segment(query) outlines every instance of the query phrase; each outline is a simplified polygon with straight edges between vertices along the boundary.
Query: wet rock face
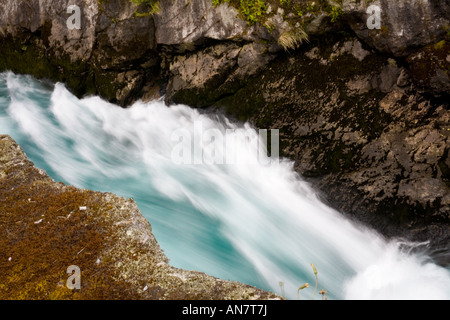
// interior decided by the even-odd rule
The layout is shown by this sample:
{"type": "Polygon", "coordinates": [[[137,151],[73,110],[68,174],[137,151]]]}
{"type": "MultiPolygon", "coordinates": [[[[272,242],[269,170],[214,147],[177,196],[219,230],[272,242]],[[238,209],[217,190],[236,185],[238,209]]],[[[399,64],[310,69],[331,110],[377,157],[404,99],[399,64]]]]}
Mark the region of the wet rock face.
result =
{"type": "Polygon", "coordinates": [[[152,16],[135,18],[136,6],[129,1],[110,0],[106,1],[34,1],[30,2],[16,1],[0,1],[0,38],[2,42],[3,50],[0,60],[0,68],[65,82],[79,97],[85,94],[97,94],[111,101],[125,106],[131,103],[146,84],[154,84],[155,72],[159,70],[159,58],[156,52],[155,30],[152,16]],[[79,16],[75,9],[71,9],[71,5],[76,5],[79,10],[79,16]]]}
{"type": "Polygon", "coordinates": [[[55,182],[43,171],[33,166],[21,149],[10,137],[0,135],[0,231],[2,235],[0,239],[0,298],[5,299],[245,299],[280,299],[276,295],[240,283],[220,280],[199,272],[187,271],[170,266],[167,258],[161,250],[152,232],[150,223],[143,217],[133,200],[121,198],[111,194],[78,189],[55,182]],[[67,281],[73,273],[67,274],[67,269],[72,266],[78,267],[81,274],[79,289],[67,287],[67,281]]]}
{"type": "Polygon", "coordinates": [[[96,21],[95,50],[90,62],[95,66],[94,71],[98,94],[111,100],[123,106],[127,105],[134,101],[135,97],[140,95],[144,86],[155,86],[154,80],[159,69],[159,58],[157,53],[154,22],[151,16],[135,18],[136,7],[128,1],[110,0],[99,2],[99,14],[96,21]]]}
{"type": "Polygon", "coordinates": [[[240,89],[235,95],[224,98],[214,105],[218,108],[225,108],[230,114],[242,119],[251,119],[257,127],[280,129],[282,155],[294,160],[295,169],[310,180],[323,194],[324,200],[341,211],[359,220],[367,223],[387,236],[402,237],[417,241],[431,241],[431,247],[437,251],[448,251],[450,206],[449,165],[448,151],[450,144],[450,113],[447,99],[431,99],[421,94],[405,69],[395,59],[380,56],[357,40],[339,39],[332,42],[318,41],[294,54],[289,54],[275,60],[255,78],[240,89]]]}
{"type": "Polygon", "coordinates": [[[0,26],[2,35],[10,35],[13,37],[21,37],[24,32],[34,33],[41,29],[44,25],[49,24],[50,29],[46,39],[46,45],[54,49],[54,54],[69,54],[73,61],[90,59],[95,43],[95,36],[96,18],[99,14],[97,2],[93,0],[86,1],[79,4],[80,6],[81,28],[70,30],[67,26],[67,20],[71,14],[67,13],[69,7],[73,2],[67,0],[63,1],[34,1],[30,2],[16,1],[4,1],[0,2],[1,11],[0,16],[0,26]]]}

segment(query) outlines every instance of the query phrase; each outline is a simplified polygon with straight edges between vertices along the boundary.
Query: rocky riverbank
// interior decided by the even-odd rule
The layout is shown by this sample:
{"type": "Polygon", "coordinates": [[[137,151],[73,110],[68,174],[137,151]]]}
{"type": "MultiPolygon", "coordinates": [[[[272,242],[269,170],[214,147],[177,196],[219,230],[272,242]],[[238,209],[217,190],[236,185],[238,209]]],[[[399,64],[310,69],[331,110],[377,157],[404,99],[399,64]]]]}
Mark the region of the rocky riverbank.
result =
{"type": "Polygon", "coordinates": [[[392,237],[403,237],[417,241],[430,241],[432,250],[444,265],[449,262],[450,167],[449,136],[450,4],[445,0],[430,2],[406,1],[301,1],[266,1],[264,9],[241,8],[238,1],[185,0],[161,1],[156,15],[135,16],[138,8],[128,0],[23,2],[18,1],[0,1],[0,30],[2,50],[0,68],[65,82],[77,95],[96,94],[125,107],[138,98],[150,99],[164,95],[167,103],[184,103],[196,107],[213,109],[243,121],[251,121],[258,127],[280,129],[283,155],[294,160],[296,170],[316,185],[330,205],[392,237]],[[81,29],[67,28],[68,6],[74,2],[81,8],[81,29]],[[370,4],[380,8],[380,28],[370,29],[367,22],[372,13],[366,11],[370,4]]]}
{"type": "Polygon", "coordinates": [[[0,136],[0,231],[2,235],[0,242],[0,299],[81,299],[171,299],[204,299],[208,300],[237,299],[251,300],[256,299],[281,299],[277,295],[240,283],[221,280],[200,272],[188,271],[172,267],[152,233],[151,225],[142,215],[133,200],[121,198],[112,194],[79,189],[53,181],[44,171],[34,166],[15,142],[8,136],[0,136]],[[73,270],[67,268],[79,268],[79,289],[73,270]]]}

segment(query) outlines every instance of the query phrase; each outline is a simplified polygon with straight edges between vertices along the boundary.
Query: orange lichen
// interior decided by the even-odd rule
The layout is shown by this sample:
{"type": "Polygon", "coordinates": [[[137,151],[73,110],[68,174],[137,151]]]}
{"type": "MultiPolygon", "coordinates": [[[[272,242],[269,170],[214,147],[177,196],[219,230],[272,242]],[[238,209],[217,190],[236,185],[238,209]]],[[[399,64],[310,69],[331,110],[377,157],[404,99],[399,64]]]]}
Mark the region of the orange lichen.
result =
{"type": "Polygon", "coordinates": [[[117,283],[102,284],[102,280],[111,278],[111,268],[103,261],[99,266],[96,262],[100,255],[105,239],[112,236],[113,230],[108,226],[103,225],[96,217],[102,209],[100,199],[94,192],[78,190],[70,187],[61,190],[39,186],[21,187],[10,189],[5,185],[9,181],[4,179],[0,183],[0,189],[3,190],[0,203],[0,234],[9,236],[0,238],[0,246],[2,250],[0,254],[0,281],[3,285],[0,289],[0,297],[10,299],[35,299],[48,296],[49,299],[69,298],[74,299],[94,298],[99,297],[103,299],[114,298],[131,298],[132,296],[122,296],[115,291],[105,290],[104,285],[118,287],[117,283]],[[83,291],[70,290],[65,287],[66,279],[70,276],[65,272],[69,265],[78,265],[82,271],[81,279],[87,279],[82,282],[83,291]],[[91,209],[84,211],[80,210],[81,205],[91,209]],[[109,297],[108,292],[114,294],[109,297]]]}

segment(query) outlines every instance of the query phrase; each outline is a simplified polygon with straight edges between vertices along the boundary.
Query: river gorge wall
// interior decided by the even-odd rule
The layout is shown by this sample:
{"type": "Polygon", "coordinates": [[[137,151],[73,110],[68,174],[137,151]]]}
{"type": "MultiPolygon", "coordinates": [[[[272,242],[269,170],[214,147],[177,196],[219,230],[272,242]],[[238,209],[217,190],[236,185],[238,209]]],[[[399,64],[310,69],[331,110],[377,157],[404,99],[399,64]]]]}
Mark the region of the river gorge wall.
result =
{"type": "Polygon", "coordinates": [[[0,68],[63,82],[78,96],[94,94],[125,107],[138,99],[164,98],[168,104],[177,103],[219,112],[241,121],[251,121],[256,127],[280,129],[281,154],[293,160],[296,171],[313,183],[328,203],[350,217],[368,224],[389,237],[403,237],[416,241],[430,241],[432,250],[444,265],[448,263],[450,198],[449,186],[450,172],[449,137],[450,1],[318,1],[313,4],[302,0],[286,2],[266,1],[267,6],[256,17],[246,14],[236,1],[186,0],[160,1],[157,12],[151,15],[135,14],[149,9],[124,0],[51,1],[43,0],[30,2],[0,0],[0,68]],[[80,28],[69,29],[67,23],[74,12],[66,10],[71,4],[80,7],[80,28]],[[368,20],[376,13],[366,10],[371,4],[379,7],[379,28],[369,28],[368,20]]]}

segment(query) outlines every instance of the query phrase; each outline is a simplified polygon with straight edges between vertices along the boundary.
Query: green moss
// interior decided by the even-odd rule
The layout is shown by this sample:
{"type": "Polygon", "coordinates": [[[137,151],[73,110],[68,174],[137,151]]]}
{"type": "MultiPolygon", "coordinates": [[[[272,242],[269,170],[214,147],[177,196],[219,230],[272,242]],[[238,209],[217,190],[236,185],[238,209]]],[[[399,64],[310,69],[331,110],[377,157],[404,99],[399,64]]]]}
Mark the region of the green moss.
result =
{"type": "Polygon", "coordinates": [[[250,25],[257,22],[262,22],[272,15],[277,13],[277,9],[279,8],[283,9],[286,18],[292,12],[297,18],[303,16],[309,13],[315,15],[325,12],[329,14],[332,18],[334,23],[343,13],[341,9],[342,4],[341,0],[336,1],[335,5],[330,5],[328,1],[324,0],[318,0],[314,1],[308,0],[212,0],[214,6],[216,6],[222,3],[226,2],[235,7],[240,12],[244,19],[248,21],[250,25]]]}
{"type": "Polygon", "coordinates": [[[160,7],[159,0],[129,0],[133,3],[139,6],[142,11],[136,11],[135,14],[136,17],[143,17],[156,14],[160,12],[160,7]]]}
{"type": "Polygon", "coordinates": [[[284,32],[277,36],[278,44],[286,50],[298,49],[300,45],[309,40],[309,35],[304,31],[310,22],[314,20],[317,16],[324,14],[328,15],[331,23],[337,23],[343,15],[342,6],[342,1],[339,0],[331,4],[326,0],[319,0],[315,1],[305,0],[212,0],[213,4],[217,6],[222,3],[227,2],[238,10],[242,19],[250,25],[258,23],[265,27],[269,33],[273,33],[276,29],[272,18],[276,15],[282,14],[284,21],[290,25],[290,30],[284,32]]]}
{"type": "Polygon", "coordinates": [[[433,45],[433,48],[436,50],[441,50],[445,47],[446,43],[446,41],[444,40],[441,41],[433,45]]]}
{"type": "Polygon", "coordinates": [[[386,26],[384,25],[380,27],[380,32],[382,36],[387,37],[389,34],[389,28],[386,26]]]}
{"type": "Polygon", "coordinates": [[[237,8],[240,13],[247,22],[251,25],[257,22],[262,22],[265,16],[268,6],[265,0],[238,0],[240,1],[234,0],[212,0],[213,5],[217,6],[221,3],[226,2],[231,4],[237,8]]]}
{"type": "Polygon", "coordinates": [[[123,87],[124,84],[118,83],[116,82],[117,74],[114,72],[108,72],[98,69],[94,70],[94,74],[96,85],[96,90],[99,95],[103,97],[109,97],[110,102],[117,102],[116,97],[116,92],[123,87]]]}
{"type": "Polygon", "coordinates": [[[329,13],[330,19],[331,17],[331,22],[336,22],[342,17],[343,13],[341,6],[335,6],[337,7],[332,7],[329,13]]]}

